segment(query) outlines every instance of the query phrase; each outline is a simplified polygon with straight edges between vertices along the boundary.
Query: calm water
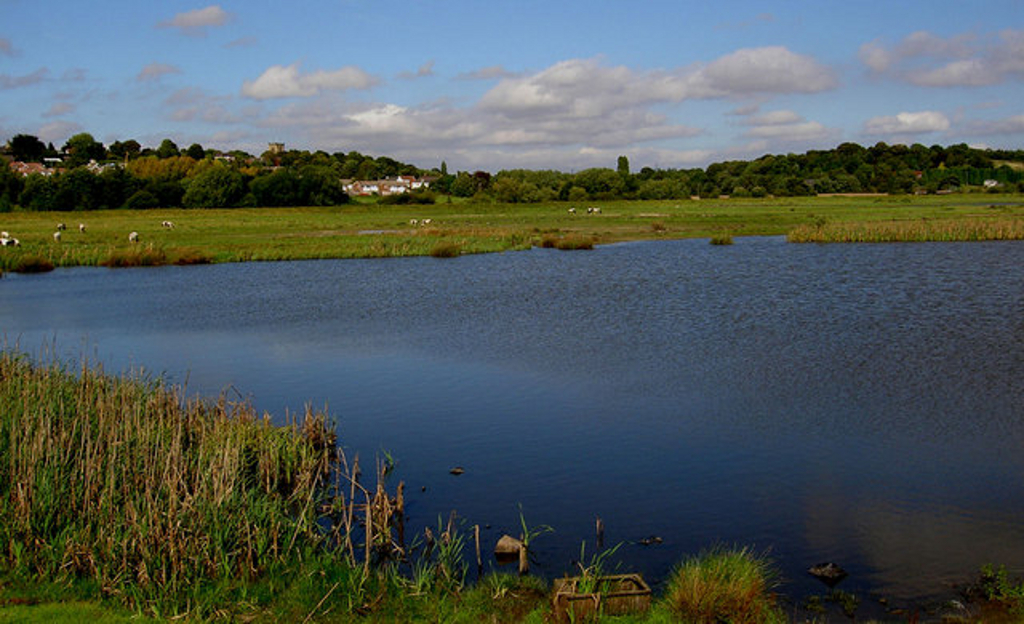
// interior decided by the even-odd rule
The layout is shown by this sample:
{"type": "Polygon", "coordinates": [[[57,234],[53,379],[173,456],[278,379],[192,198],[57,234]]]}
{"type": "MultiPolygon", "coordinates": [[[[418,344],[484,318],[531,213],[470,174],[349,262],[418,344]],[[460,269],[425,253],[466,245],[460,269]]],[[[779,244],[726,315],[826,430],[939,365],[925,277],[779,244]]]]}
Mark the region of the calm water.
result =
{"type": "Polygon", "coordinates": [[[536,542],[541,573],[552,576],[568,571],[583,539],[592,553],[595,516],[606,522],[606,544],[662,536],[659,545],[626,544],[617,553],[624,567],[661,580],[680,559],[720,542],[770,550],[792,596],[824,591],[804,570],[816,562],[834,560],[851,572],[840,588],[910,602],[938,600],[988,562],[1024,565],[1024,243],[795,246],[775,238],[754,238],[717,248],[702,240],[611,245],[587,253],[544,250],[443,260],[430,258],[249,264],[126,270],[84,268],[0,279],[0,329],[8,343],[34,353],[53,344],[63,357],[100,359],[111,370],[142,367],[202,394],[239,393],[279,418],[312,404],[336,415],[345,447],[367,458],[386,450],[398,460],[398,477],[407,481],[413,524],[433,524],[454,509],[470,524],[487,525],[487,543],[518,529],[519,504],[530,524],[556,528],[536,542]],[[457,478],[447,472],[458,464],[467,471],[457,478]]]}

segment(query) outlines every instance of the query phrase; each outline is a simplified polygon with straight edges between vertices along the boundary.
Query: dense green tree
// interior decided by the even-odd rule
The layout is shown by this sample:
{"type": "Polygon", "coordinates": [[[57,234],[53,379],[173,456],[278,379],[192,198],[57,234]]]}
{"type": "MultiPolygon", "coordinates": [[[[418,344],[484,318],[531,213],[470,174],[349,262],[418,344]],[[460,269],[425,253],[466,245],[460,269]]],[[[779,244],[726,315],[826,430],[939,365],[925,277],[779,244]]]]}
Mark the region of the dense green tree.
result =
{"type": "Polygon", "coordinates": [[[300,181],[298,175],[290,169],[282,168],[265,175],[257,176],[250,184],[250,191],[253,195],[257,205],[271,207],[300,205],[303,201],[300,191],[300,181]]]}
{"type": "Polygon", "coordinates": [[[191,208],[237,207],[248,190],[244,176],[237,170],[224,166],[217,166],[206,170],[190,180],[185,191],[182,202],[185,207],[191,208]]]}
{"type": "Polygon", "coordinates": [[[135,139],[130,139],[126,141],[114,141],[108,148],[108,153],[111,158],[119,161],[136,158],[141,154],[141,145],[135,139]]]}
{"type": "Polygon", "coordinates": [[[95,140],[91,134],[83,132],[75,135],[68,139],[62,150],[68,155],[65,164],[68,168],[72,168],[84,165],[93,160],[99,161],[104,159],[106,155],[106,149],[102,144],[95,140]]]}
{"type": "Polygon", "coordinates": [[[30,162],[41,162],[46,150],[46,145],[39,139],[35,136],[26,134],[18,134],[9,140],[9,146],[11,155],[15,161],[30,162]]]}
{"type": "Polygon", "coordinates": [[[332,165],[312,164],[304,167],[299,171],[299,205],[326,206],[338,206],[348,203],[349,197],[345,191],[340,178],[332,165]]]}
{"type": "Polygon", "coordinates": [[[24,179],[19,175],[15,173],[0,160],[0,212],[9,212],[17,203],[22,190],[24,186],[24,179]]]}
{"type": "Polygon", "coordinates": [[[19,205],[28,210],[37,211],[49,211],[58,209],[54,202],[56,187],[51,177],[37,174],[33,174],[25,178],[25,182],[18,201],[19,205]]]}
{"type": "Polygon", "coordinates": [[[164,159],[179,156],[181,152],[175,142],[168,138],[165,138],[157,149],[156,154],[157,158],[164,159]]]}
{"type": "Polygon", "coordinates": [[[189,146],[185,153],[188,156],[196,160],[203,160],[205,157],[205,150],[199,143],[194,143],[189,146]]]}

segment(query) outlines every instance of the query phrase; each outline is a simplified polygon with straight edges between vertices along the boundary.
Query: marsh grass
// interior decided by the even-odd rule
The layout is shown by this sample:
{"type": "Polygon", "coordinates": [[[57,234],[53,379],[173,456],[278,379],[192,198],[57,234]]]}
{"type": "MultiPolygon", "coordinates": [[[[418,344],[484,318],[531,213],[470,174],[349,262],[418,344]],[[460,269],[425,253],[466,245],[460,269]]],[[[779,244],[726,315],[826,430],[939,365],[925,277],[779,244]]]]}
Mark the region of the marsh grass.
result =
{"type": "Polygon", "coordinates": [[[791,243],[811,242],[828,243],[851,242],[885,243],[890,242],[967,242],[1005,240],[1024,240],[1024,220],[999,218],[985,219],[926,219],[853,223],[829,223],[800,226],[789,232],[787,238],[791,243]]]}
{"type": "Polygon", "coordinates": [[[134,247],[127,249],[114,249],[99,265],[111,268],[117,268],[151,266],[161,266],[169,263],[168,256],[164,250],[150,245],[142,247],[134,247]]]}
{"type": "Polygon", "coordinates": [[[12,267],[7,267],[7,270],[23,273],[40,273],[52,271],[55,268],[53,263],[47,258],[38,254],[29,254],[18,257],[12,267]]]}
{"type": "Polygon", "coordinates": [[[785,622],[785,616],[777,606],[773,591],[776,581],[776,575],[765,557],[756,555],[746,549],[730,549],[717,548],[687,560],[674,571],[668,583],[665,598],[669,609],[684,621],[696,623],[714,623],[726,621],[741,624],[762,624],[768,622],[785,622]]]}
{"type": "Polygon", "coordinates": [[[58,364],[34,365],[24,356],[4,351],[0,358],[0,500],[0,561],[5,569],[28,577],[44,579],[91,578],[106,596],[114,596],[142,612],[161,613],[189,612],[208,613],[217,598],[198,590],[239,579],[256,579],[271,569],[293,564],[328,545],[317,511],[330,502],[328,484],[333,461],[334,435],[323,414],[308,411],[302,421],[277,428],[245,403],[186,401],[179,392],[142,377],[110,377],[85,365],[73,372],[58,364]]]}
{"type": "Polygon", "coordinates": [[[710,240],[710,244],[719,246],[732,245],[733,243],[733,238],[731,234],[721,234],[713,236],[710,240]]]}
{"type": "Polygon", "coordinates": [[[430,256],[437,258],[453,258],[461,255],[461,246],[457,243],[450,241],[439,241],[430,249],[430,256]]]}

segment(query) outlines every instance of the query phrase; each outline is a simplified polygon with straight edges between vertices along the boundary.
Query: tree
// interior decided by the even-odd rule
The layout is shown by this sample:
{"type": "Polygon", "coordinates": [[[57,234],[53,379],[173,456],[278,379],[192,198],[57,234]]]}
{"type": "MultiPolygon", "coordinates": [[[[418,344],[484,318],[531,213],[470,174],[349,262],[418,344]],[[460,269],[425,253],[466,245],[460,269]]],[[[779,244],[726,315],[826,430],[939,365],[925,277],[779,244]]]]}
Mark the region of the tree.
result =
{"type": "Polygon", "coordinates": [[[16,161],[29,162],[40,162],[46,150],[46,145],[39,139],[36,136],[24,134],[17,134],[9,142],[11,154],[16,161]]]}
{"type": "Polygon", "coordinates": [[[197,143],[193,143],[186,151],[186,155],[187,155],[195,160],[203,160],[205,157],[205,151],[201,145],[197,143]]]}
{"type": "Polygon", "coordinates": [[[156,152],[156,156],[161,159],[177,156],[181,153],[180,152],[176,144],[171,139],[167,138],[162,141],[156,152]]]}
{"type": "Polygon", "coordinates": [[[109,146],[108,151],[111,157],[118,160],[137,158],[141,152],[141,146],[138,141],[132,139],[125,141],[115,141],[109,146]]]}
{"type": "Polygon", "coordinates": [[[625,177],[629,176],[630,172],[629,166],[629,162],[627,157],[623,155],[618,157],[617,164],[617,171],[619,175],[625,177]]]}
{"type": "Polygon", "coordinates": [[[102,160],[106,154],[106,148],[100,143],[95,140],[91,134],[87,133],[79,133],[68,139],[64,146],[63,150],[68,154],[68,158],[65,164],[70,168],[81,166],[86,164],[92,160],[102,160]]]}
{"type": "Polygon", "coordinates": [[[246,193],[247,189],[244,177],[237,171],[227,167],[220,166],[211,168],[199,174],[189,182],[182,201],[185,207],[192,208],[236,207],[246,193]]]}

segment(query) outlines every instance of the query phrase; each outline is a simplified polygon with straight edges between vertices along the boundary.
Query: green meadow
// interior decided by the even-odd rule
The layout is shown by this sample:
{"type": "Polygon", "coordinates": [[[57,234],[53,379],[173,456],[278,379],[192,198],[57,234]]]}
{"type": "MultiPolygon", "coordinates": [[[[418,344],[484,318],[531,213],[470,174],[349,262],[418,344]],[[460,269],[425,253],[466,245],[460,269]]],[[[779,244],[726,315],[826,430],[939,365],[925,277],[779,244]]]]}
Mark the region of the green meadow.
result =
{"type": "Polygon", "coordinates": [[[19,240],[20,246],[0,249],[0,270],[45,270],[50,266],[123,266],[342,258],[366,258],[429,255],[444,257],[525,249],[535,246],[581,249],[620,241],[692,238],[726,239],[754,235],[788,235],[793,242],[1020,239],[1023,235],[1024,196],[980,193],[919,196],[847,196],[799,198],[642,201],[600,201],[581,203],[498,204],[459,200],[423,206],[387,205],[361,201],[338,207],[13,212],[0,214],[0,228],[19,240]],[[53,236],[59,222],[67,226],[58,243],[53,236]],[[138,232],[138,242],[129,242],[130,232],[138,232]],[[173,229],[162,226],[164,220],[174,223],[173,229]]]}

